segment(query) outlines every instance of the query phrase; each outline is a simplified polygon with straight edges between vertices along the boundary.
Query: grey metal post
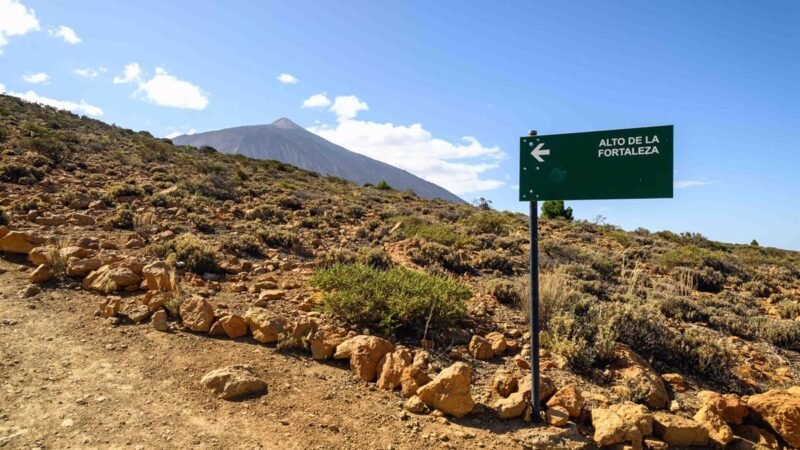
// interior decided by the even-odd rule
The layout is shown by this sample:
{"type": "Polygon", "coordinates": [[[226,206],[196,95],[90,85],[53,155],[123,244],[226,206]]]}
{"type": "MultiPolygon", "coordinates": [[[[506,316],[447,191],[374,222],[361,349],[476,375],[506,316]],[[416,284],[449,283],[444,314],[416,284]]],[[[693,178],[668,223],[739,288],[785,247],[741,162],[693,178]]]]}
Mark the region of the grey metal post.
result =
{"type": "MultiPolygon", "coordinates": [[[[529,225],[530,241],[530,315],[529,313],[531,335],[530,339],[531,351],[532,391],[531,400],[533,413],[531,418],[535,422],[541,421],[541,413],[539,379],[539,288],[538,265],[538,201],[534,200],[529,202],[530,206],[530,211],[529,215],[530,219],[529,225]]],[[[537,131],[531,130],[528,136],[537,136],[537,131]]]]}

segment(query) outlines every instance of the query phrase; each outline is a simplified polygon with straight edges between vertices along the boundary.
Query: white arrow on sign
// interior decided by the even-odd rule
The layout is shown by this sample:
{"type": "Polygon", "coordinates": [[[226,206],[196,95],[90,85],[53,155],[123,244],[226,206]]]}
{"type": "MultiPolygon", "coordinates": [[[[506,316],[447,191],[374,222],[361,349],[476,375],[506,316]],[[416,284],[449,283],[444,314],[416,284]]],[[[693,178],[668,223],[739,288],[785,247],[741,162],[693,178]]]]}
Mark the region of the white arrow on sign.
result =
{"type": "Polygon", "coordinates": [[[539,162],[544,162],[544,159],[540,156],[546,156],[550,155],[550,149],[543,149],[543,148],[545,144],[544,143],[540,143],[532,150],[531,155],[539,162]]]}

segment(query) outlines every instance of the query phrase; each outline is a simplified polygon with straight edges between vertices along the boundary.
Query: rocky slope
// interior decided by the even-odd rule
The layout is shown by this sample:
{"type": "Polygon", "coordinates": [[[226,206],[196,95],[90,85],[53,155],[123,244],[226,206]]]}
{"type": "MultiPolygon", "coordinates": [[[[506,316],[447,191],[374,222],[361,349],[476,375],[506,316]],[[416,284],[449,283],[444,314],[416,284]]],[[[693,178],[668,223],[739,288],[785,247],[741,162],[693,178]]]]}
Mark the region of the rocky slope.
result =
{"type": "Polygon", "coordinates": [[[302,128],[287,118],[282,118],[268,125],[245,126],[179,136],[173,139],[174,143],[180,145],[190,145],[195,147],[210,146],[222,152],[243,155],[258,159],[279,161],[304,169],[348,180],[358,184],[369,184],[376,185],[382,181],[399,190],[411,190],[421,197],[432,199],[438,198],[456,202],[463,203],[461,198],[439,186],[398,168],[351,151],[335,144],[302,128]]]}
{"type": "Polygon", "coordinates": [[[542,404],[544,425],[532,425],[525,291],[527,240],[526,217],[352,184],[278,163],[180,146],[139,133],[0,95],[0,441],[13,447],[68,447],[391,448],[521,448],[672,447],[790,448],[800,446],[800,321],[800,255],[796,252],[712,242],[698,235],[638,230],[630,234],[608,225],[545,220],[541,225],[542,404]]]}

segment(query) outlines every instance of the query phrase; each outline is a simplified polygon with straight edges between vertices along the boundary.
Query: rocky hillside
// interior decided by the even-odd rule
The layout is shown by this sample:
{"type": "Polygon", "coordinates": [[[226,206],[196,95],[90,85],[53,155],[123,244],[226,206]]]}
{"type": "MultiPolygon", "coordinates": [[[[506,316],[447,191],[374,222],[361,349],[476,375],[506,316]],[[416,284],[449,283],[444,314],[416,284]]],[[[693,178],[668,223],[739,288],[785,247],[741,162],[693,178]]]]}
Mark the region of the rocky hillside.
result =
{"type": "Polygon", "coordinates": [[[0,445],[54,447],[165,446],[163,439],[142,429],[156,429],[178,447],[274,448],[281,441],[289,448],[441,447],[446,448],[643,448],[797,448],[800,441],[800,253],[715,242],[697,234],[623,230],[588,222],[543,221],[540,226],[542,379],[540,385],[545,424],[532,427],[526,289],[528,243],[526,216],[358,185],[284,164],[179,145],[150,136],[0,95],[0,380],[0,445]],[[49,385],[87,393],[79,398],[59,397],[59,408],[49,412],[49,385]],[[114,381],[129,372],[144,374],[117,382],[128,388],[90,387],[90,371],[114,381]],[[148,399],[129,393],[142,386],[148,399]]]}
{"type": "Polygon", "coordinates": [[[258,159],[278,161],[318,173],[337,177],[360,184],[378,185],[381,181],[399,190],[411,190],[423,198],[440,199],[463,203],[462,199],[443,188],[398,168],[346,149],[302,128],[287,118],[282,118],[268,125],[244,126],[180,136],[172,140],[179,145],[190,145],[196,147],[209,146],[226,153],[243,155],[258,159]]]}

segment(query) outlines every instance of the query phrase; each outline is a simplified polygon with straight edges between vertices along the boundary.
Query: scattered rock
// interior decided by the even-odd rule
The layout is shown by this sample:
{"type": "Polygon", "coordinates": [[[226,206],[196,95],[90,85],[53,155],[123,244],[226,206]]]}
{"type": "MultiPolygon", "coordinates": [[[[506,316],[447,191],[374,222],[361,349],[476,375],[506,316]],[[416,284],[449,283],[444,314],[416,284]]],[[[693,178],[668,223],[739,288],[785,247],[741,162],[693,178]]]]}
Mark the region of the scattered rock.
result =
{"type": "Polygon", "coordinates": [[[800,396],[794,394],[787,390],[783,390],[775,389],[762,394],[752,395],[747,399],[747,403],[754,416],[770,425],[774,431],[790,445],[796,448],[800,448],[800,396]]]}
{"type": "Polygon", "coordinates": [[[462,417],[470,412],[475,405],[470,393],[470,387],[472,379],[472,370],[470,366],[462,362],[458,362],[441,371],[431,382],[418,389],[417,393],[421,400],[428,406],[456,417],[462,417]]]}
{"type": "Polygon", "coordinates": [[[492,332],[487,334],[485,338],[490,344],[494,355],[498,356],[505,352],[507,348],[507,342],[505,337],[502,333],[498,332],[492,332]]]}
{"type": "Polygon", "coordinates": [[[412,364],[412,366],[404,368],[401,378],[401,391],[403,396],[407,398],[413,396],[418,392],[419,388],[425,385],[431,381],[430,377],[421,367],[412,364]]]}
{"type": "Polygon", "coordinates": [[[327,329],[317,329],[309,339],[310,349],[312,354],[312,358],[318,360],[325,360],[331,358],[335,352],[337,346],[341,344],[346,338],[343,334],[327,329]]]}
{"type": "Polygon", "coordinates": [[[168,291],[172,289],[169,269],[166,263],[159,261],[147,265],[141,270],[148,290],[163,291],[168,291]]]}
{"type": "Polygon", "coordinates": [[[163,310],[159,310],[154,312],[151,318],[151,323],[154,329],[158,330],[163,332],[168,331],[169,327],[167,321],[167,313],[163,310]]]}
{"type": "Polygon", "coordinates": [[[403,347],[399,347],[394,352],[388,353],[379,361],[377,368],[377,380],[376,384],[380,389],[393,390],[401,386],[402,376],[404,369],[410,366],[412,362],[411,354],[409,350],[403,347]]]}
{"type": "Polygon", "coordinates": [[[630,442],[633,449],[641,449],[643,438],[652,434],[653,428],[653,417],[645,406],[632,403],[613,404],[607,408],[596,408],[591,411],[592,426],[596,429],[593,438],[597,446],[606,446],[630,442]]]}
{"type": "Polygon", "coordinates": [[[707,405],[698,410],[693,419],[707,430],[710,439],[716,444],[720,446],[725,446],[733,440],[734,436],[732,429],[712,407],[707,405]]]}
{"type": "Polygon", "coordinates": [[[234,365],[229,367],[217,369],[207,373],[201,380],[202,384],[213,391],[221,398],[227,400],[231,400],[254,394],[260,394],[266,392],[267,388],[266,384],[258,375],[253,367],[246,365],[234,365]]]}
{"type": "Polygon", "coordinates": [[[764,448],[772,450],[779,450],[781,446],[776,436],[768,430],[751,425],[739,425],[735,427],[735,434],[753,444],[750,448],[756,449],[756,448],[760,449],[764,448]]]}
{"type": "Polygon", "coordinates": [[[263,343],[273,343],[278,341],[280,334],[284,332],[286,324],[285,320],[277,316],[263,308],[257,307],[253,307],[246,312],[244,319],[249,327],[254,339],[263,343]]]}
{"type": "Polygon", "coordinates": [[[39,284],[44,283],[50,280],[55,276],[55,272],[52,266],[44,264],[40,264],[29,276],[29,281],[32,283],[39,284]]]}
{"type": "Polygon", "coordinates": [[[406,411],[416,414],[421,414],[427,412],[427,407],[423,401],[416,395],[409,398],[404,402],[403,407],[406,411]]]}
{"type": "Polygon", "coordinates": [[[84,279],[82,284],[84,289],[90,289],[105,293],[109,293],[129,287],[137,287],[141,282],[141,278],[134,272],[130,268],[121,266],[117,267],[113,267],[109,265],[105,265],[96,270],[91,273],[84,279]]]}
{"type": "Polygon", "coordinates": [[[668,407],[669,403],[669,397],[666,388],[662,379],[649,363],[628,347],[622,344],[617,344],[615,351],[615,361],[609,366],[619,382],[624,385],[633,384],[641,388],[647,392],[644,404],[652,409],[664,409],[668,407]]]}
{"type": "Polygon", "coordinates": [[[499,418],[504,419],[508,419],[518,417],[522,415],[528,405],[528,401],[525,395],[521,392],[514,392],[507,397],[498,399],[492,406],[499,418]]]}
{"type": "Polygon", "coordinates": [[[119,313],[121,305],[121,298],[116,296],[109,296],[102,299],[99,304],[98,309],[98,313],[103,317],[108,318],[116,316],[119,313]]]}
{"type": "Polygon", "coordinates": [[[358,335],[346,340],[337,347],[334,356],[335,359],[341,359],[350,358],[350,362],[351,370],[364,381],[372,381],[376,378],[378,364],[383,356],[394,350],[394,345],[385,339],[374,336],[362,335],[358,335]]]}
{"type": "Polygon", "coordinates": [[[685,384],[685,380],[683,376],[679,374],[675,373],[667,373],[661,375],[662,380],[670,385],[670,386],[674,392],[679,393],[685,392],[686,388],[685,384]]]}
{"type": "MultiPolygon", "coordinates": [[[[540,375],[539,380],[539,402],[548,400],[556,391],[554,382],[548,377],[544,375],[540,375]]],[[[532,376],[526,375],[519,380],[519,391],[523,393],[527,398],[531,398],[532,392],[532,376]]]]}
{"type": "Polygon", "coordinates": [[[495,374],[491,384],[492,388],[492,391],[497,393],[502,397],[507,397],[512,393],[518,390],[518,380],[513,374],[503,369],[499,369],[495,374]]]}
{"type": "Polygon", "coordinates": [[[546,422],[551,425],[560,427],[565,425],[569,422],[570,414],[567,409],[561,406],[556,405],[548,408],[545,415],[546,422]]]}
{"type": "Polygon", "coordinates": [[[75,258],[71,258],[68,263],[66,269],[66,275],[73,277],[85,277],[90,273],[99,269],[102,265],[100,258],[79,259],[75,258]]]}
{"type": "Polygon", "coordinates": [[[38,236],[23,232],[15,231],[10,231],[0,238],[0,252],[24,254],[28,254],[36,247],[44,243],[44,239],[38,236]]]}
{"type": "Polygon", "coordinates": [[[653,426],[655,435],[672,446],[704,446],[708,444],[709,438],[708,432],[705,428],[695,421],[684,417],[663,412],[656,412],[653,417],[653,426]]]}
{"type": "Polygon", "coordinates": [[[744,419],[749,413],[749,408],[741,398],[735,394],[721,394],[711,391],[702,391],[698,393],[697,397],[701,404],[717,414],[726,422],[730,424],[742,424],[744,419]]]}
{"type": "Polygon", "coordinates": [[[197,332],[208,332],[214,320],[214,310],[212,305],[205,299],[199,296],[192,296],[182,302],[179,309],[179,313],[182,324],[191,330],[197,332]]]}
{"type": "Polygon", "coordinates": [[[573,385],[569,385],[559,390],[547,401],[546,405],[551,408],[557,406],[563,408],[571,418],[576,418],[580,416],[584,401],[578,389],[573,385]]]}
{"type": "Polygon", "coordinates": [[[216,323],[220,324],[225,335],[230,338],[238,338],[247,335],[248,329],[248,325],[244,318],[235,314],[221,316],[216,323]]]}
{"type": "Polygon", "coordinates": [[[491,343],[483,337],[475,335],[472,338],[469,344],[469,349],[470,353],[475,359],[480,360],[491,360],[494,356],[494,352],[491,343]]]}
{"type": "Polygon", "coordinates": [[[33,284],[30,284],[25,287],[21,289],[19,293],[21,298],[28,298],[33,297],[42,292],[41,288],[33,284]]]}

